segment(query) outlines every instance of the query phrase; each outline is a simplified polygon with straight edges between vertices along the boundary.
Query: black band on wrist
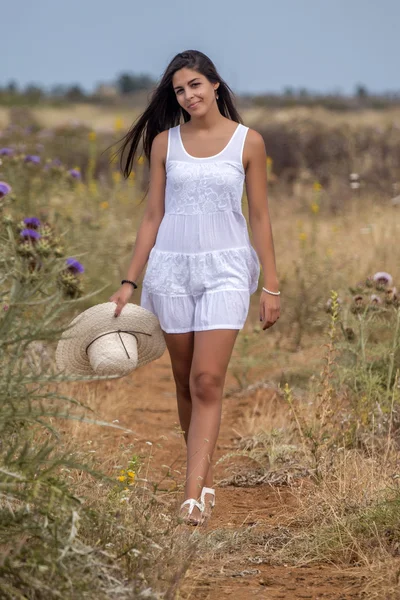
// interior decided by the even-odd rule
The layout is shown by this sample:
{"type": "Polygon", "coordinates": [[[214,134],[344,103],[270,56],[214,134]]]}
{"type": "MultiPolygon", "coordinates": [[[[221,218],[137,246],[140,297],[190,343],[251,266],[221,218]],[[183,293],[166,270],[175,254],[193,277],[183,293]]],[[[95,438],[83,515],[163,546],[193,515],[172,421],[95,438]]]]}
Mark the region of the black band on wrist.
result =
{"type": "Polygon", "coordinates": [[[129,280],[125,280],[125,279],[121,281],[121,285],[125,283],[131,283],[129,284],[133,285],[134,289],[137,289],[138,286],[137,285],[135,282],[129,280]]]}

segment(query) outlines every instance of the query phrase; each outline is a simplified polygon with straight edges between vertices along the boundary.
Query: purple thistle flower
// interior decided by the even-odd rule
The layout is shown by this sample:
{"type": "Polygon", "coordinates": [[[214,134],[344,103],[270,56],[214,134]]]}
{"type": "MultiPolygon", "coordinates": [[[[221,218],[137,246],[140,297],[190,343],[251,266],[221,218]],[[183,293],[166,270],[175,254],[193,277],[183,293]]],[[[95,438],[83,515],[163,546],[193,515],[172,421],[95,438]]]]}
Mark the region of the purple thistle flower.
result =
{"type": "Polygon", "coordinates": [[[79,170],[77,169],[70,169],[68,172],[72,177],[76,179],[80,179],[81,178],[81,174],[79,170]]]}
{"type": "Polygon", "coordinates": [[[23,229],[20,233],[21,234],[19,235],[25,239],[29,239],[35,241],[41,238],[41,234],[34,229],[26,228],[27,229],[23,229]]]}
{"type": "Polygon", "coordinates": [[[27,155],[24,160],[26,162],[31,162],[35,164],[40,164],[41,159],[40,156],[34,155],[27,155]]]}
{"type": "Polygon", "coordinates": [[[34,217],[31,217],[23,219],[23,221],[27,227],[32,229],[36,229],[41,225],[41,221],[38,218],[34,217]]]}
{"type": "Polygon", "coordinates": [[[84,272],[84,268],[82,264],[74,258],[71,257],[66,259],[66,261],[67,269],[71,272],[75,274],[84,272]]]}
{"type": "Polygon", "coordinates": [[[0,156],[10,156],[14,154],[14,150],[12,148],[6,147],[2,147],[4,148],[0,148],[0,156]]]}
{"type": "Polygon", "coordinates": [[[12,189],[10,185],[3,181],[0,181],[0,199],[7,195],[7,194],[11,192],[12,189]]]}

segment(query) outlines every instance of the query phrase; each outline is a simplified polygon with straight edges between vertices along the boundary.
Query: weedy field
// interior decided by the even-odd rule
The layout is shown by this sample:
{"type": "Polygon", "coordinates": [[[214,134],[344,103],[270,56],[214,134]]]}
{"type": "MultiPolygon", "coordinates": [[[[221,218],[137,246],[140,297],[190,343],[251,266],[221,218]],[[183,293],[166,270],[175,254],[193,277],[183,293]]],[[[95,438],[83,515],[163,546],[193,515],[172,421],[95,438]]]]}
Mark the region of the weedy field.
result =
{"type": "MultiPolygon", "coordinates": [[[[129,126],[128,115],[73,106],[69,112],[20,109],[0,112],[0,193],[1,217],[0,270],[1,311],[0,316],[0,596],[7,599],[148,598],[214,599],[234,594],[236,598],[391,599],[400,598],[400,292],[400,116],[396,111],[335,115],[322,111],[243,111],[244,122],[264,134],[268,154],[269,202],[281,289],[281,318],[271,329],[261,332],[258,319],[259,292],[254,293],[247,323],[238,336],[227,376],[220,437],[214,461],[218,502],[207,528],[187,529],[175,517],[183,494],[185,447],[177,416],[174,384],[168,353],[123,379],[89,381],[59,374],[54,364],[54,349],[64,327],[79,312],[97,302],[108,301],[126,270],[143,210],[148,172],[143,156],[138,158],[131,178],[123,180],[109,148],[129,126]]],[[[140,285],[131,301],[140,303],[140,285]]],[[[247,216],[247,197],[243,195],[243,212],[247,216]]]]}

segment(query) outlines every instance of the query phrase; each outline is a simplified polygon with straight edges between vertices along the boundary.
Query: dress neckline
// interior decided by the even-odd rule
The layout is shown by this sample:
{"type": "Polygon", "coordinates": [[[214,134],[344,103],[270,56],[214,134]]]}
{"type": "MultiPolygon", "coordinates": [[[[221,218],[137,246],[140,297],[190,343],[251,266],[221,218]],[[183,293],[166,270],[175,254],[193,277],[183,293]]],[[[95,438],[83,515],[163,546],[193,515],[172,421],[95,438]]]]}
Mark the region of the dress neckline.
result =
{"type": "Polygon", "coordinates": [[[195,160],[205,160],[217,157],[226,151],[236,135],[238,130],[239,130],[241,124],[239,123],[236,128],[230,139],[224,148],[218,153],[214,155],[206,157],[196,157],[188,153],[184,147],[181,135],[181,126],[179,123],[178,128],[178,135],[181,147],[185,154],[189,157],[195,160]]]}

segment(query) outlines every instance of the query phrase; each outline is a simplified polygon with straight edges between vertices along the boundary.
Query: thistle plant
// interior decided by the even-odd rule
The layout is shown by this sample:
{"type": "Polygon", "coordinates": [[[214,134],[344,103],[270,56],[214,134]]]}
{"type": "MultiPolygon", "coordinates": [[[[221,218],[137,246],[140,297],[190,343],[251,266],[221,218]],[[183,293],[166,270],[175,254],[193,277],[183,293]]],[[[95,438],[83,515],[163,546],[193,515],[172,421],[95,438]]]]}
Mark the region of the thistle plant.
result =
{"type": "MultiPolygon", "coordinates": [[[[400,398],[400,391],[396,386],[396,373],[400,368],[400,296],[391,274],[383,271],[379,271],[349,286],[350,297],[341,303],[338,322],[343,335],[338,345],[338,372],[341,383],[346,386],[351,404],[350,414],[346,418],[351,427],[347,427],[348,444],[358,443],[367,432],[372,430],[384,432],[393,425],[400,425],[397,415],[400,398]]],[[[328,313],[333,309],[328,301],[325,308],[328,313]]]]}
{"type": "Polygon", "coordinates": [[[284,389],[284,395],[289,407],[300,437],[305,455],[310,455],[312,459],[312,467],[315,478],[319,481],[322,475],[321,468],[327,449],[335,442],[336,434],[332,427],[332,417],[334,413],[334,389],[332,382],[336,367],[336,353],[337,327],[339,311],[338,293],[332,289],[330,299],[331,315],[328,333],[328,341],[323,359],[324,364],[319,377],[311,414],[306,416],[296,406],[291,388],[286,382],[284,389]]]}
{"type": "Polygon", "coordinates": [[[53,368],[52,350],[63,329],[60,324],[71,312],[77,300],[72,300],[66,288],[58,283],[59,274],[70,270],[75,278],[83,268],[76,259],[57,256],[58,241],[54,227],[42,223],[34,216],[15,222],[11,216],[4,216],[0,230],[0,488],[0,594],[1,598],[50,597],[72,598],[74,593],[71,577],[74,569],[81,579],[82,590],[89,589],[94,576],[83,575],[88,563],[84,560],[79,567],[77,553],[78,546],[84,552],[84,544],[78,540],[79,523],[82,515],[82,502],[67,485],[62,473],[63,469],[77,469],[107,479],[88,464],[81,464],[73,453],[59,450],[55,419],[76,419],[99,423],[87,417],[88,409],[75,400],[58,393],[56,384],[66,379],[53,368]]]}

